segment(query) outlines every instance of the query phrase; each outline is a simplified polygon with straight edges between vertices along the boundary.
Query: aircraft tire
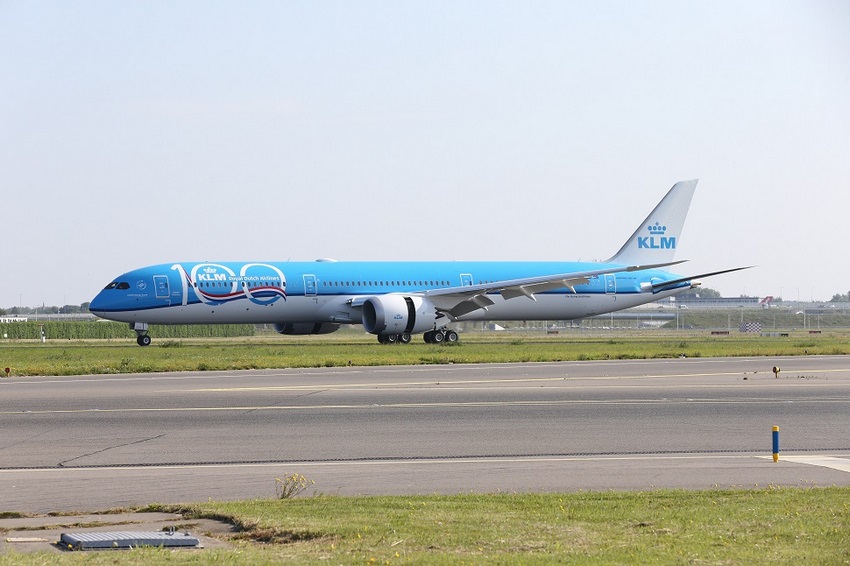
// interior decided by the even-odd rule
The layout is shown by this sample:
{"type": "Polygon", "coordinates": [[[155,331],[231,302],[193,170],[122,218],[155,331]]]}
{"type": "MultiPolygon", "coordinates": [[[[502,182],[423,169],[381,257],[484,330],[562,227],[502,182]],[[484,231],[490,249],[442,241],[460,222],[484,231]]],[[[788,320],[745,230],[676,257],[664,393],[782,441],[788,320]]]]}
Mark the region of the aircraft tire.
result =
{"type": "Polygon", "coordinates": [[[457,343],[459,339],[458,333],[452,330],[449,330],[445,335],[445,341],[448,343],[457,343]]]}
{"type": "Polygon", "coordinates": [[[393,344],[397,343],[398,339],[398,335],[391,334],[389,335],[385,335],[385,339],[387,344],[393,344]]]}
{"type": "Polygon", "coordinates": [[[403,333],[398,335],[398,342],[402,344],[409,344],[412,340],[412,336],[408,333],[403,333]]]}
{"type": "Polygon", "coordinates": [[[148,346],[151,344],[151,340],[150,336],[146,335],[142,335],[137,337],[137,344],[140,346],[148,346]]]}
{"type": "Polygon", "coordinates": [[[430,344],[434,343],[433,337],[434,333],[434,331],[429,331],[424,333],[423,338],[426,343],[430,344]]]}
{"type": "Polygon", "coordinates": [[[432,339],[432,343],[437,344],[439,344],[443,342],[445,338],[445,334],[441,331],[435,331],[433,334],[432,339]]]}

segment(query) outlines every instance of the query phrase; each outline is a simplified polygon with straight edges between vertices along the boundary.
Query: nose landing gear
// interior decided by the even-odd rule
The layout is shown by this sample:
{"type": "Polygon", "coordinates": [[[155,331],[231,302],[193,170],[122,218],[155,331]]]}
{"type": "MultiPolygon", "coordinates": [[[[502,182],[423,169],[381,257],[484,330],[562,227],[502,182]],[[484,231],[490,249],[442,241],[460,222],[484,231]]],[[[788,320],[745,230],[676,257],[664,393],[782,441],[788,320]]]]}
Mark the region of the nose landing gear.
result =
{"type": "Polygon", "coordinates": [[[136,322],[137,323],[129,323],[130,328],[136,332],[137,336],[137,344],[140,346],[149,346],[151,343],[151,338],[148,334],[148,324],[136,322]]]}

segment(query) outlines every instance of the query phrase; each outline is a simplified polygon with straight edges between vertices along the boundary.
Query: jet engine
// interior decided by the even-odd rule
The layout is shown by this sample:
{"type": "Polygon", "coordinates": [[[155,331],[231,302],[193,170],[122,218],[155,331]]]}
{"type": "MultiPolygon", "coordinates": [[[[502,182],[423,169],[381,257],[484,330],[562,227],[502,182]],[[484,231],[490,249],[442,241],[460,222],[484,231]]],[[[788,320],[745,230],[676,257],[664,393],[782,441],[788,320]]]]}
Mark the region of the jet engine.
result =
{"type": "Polygon", "coordinates": [[[341,324],[329,323],[276,323],[274,326],[275,331],[281,334],[288,335],[328,334],[337,331],[341,324]]]}
{"type": "Polygon", "coordinates": [[[436,309],[432,302],[422,297],[411,297],[400,295],[384,295],[367,298],[362,306],[362,323],[367,332],[378,335],[407,334],[419,333],[435,329],[438,317],[436,309]]]}

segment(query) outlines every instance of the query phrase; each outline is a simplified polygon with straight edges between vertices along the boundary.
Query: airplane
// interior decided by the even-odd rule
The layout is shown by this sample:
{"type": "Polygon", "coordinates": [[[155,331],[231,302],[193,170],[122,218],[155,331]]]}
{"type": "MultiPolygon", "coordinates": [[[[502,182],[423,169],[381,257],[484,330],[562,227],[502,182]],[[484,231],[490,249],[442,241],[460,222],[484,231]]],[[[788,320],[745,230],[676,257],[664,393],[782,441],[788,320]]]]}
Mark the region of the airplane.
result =
{"type": "Polygon", "coordinates": [[[677,182],[611,259],[601,262],[505,262],[501,261],[353,262],[324,259],[308,262],[184,262],[159,264],[129,271],[111,281],[90,303],[90,311],[101,318],[128,323],[141,346],[150,345],[149,325],[246,323],[251,324],[273,324],[276,331],[285,335],[328,334],[343,326],[360,324],[382,344],[410,342],[414,334],[422,334],[426,343],[458,342],[458,333],[447,326],[455,321],[571,320],[612,312],[671,297],[700,284],[698,279],[749,268],[741,267],[690,276],[678,276],[665,269],[684,262],[674,260],[684,223],[698,180],[677,182]]]}

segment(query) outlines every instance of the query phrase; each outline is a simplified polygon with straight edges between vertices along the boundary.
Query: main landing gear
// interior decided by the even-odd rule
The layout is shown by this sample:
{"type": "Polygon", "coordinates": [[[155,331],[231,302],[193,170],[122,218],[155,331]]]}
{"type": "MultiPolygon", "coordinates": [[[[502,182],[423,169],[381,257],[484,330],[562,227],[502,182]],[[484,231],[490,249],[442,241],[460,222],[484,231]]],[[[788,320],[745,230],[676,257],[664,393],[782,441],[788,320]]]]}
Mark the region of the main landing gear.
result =
{"type": "Polygon", "coordinates": [[[459,338],[458,333],[452,330],[446,330],[442,329],[424,333],[424,342],[431,344],[437,344],[444,343],[453,344],[458,342],[459,338]]]}
{"type": "Polygon", "coordinates": [[[410,333],[384,335],[378,335],[378,339],[379,343],[384,344],[396,344],[394,343],[408,344],[412,341],[412,337],[410,333]]]}
{"type": "MultiPolygon", "coordinates": [[[[459,336],[457,332],[452,330],[446,330],[443,329],[426,332],[424,335],[424,342],[431,344],[436,344],[447,343],[452,344],[458,342],[459,336]]],[[[378,335],[378,342],[382,344],[408,344],[413,340],[409,333],[402,334],[378,335]]]]}

